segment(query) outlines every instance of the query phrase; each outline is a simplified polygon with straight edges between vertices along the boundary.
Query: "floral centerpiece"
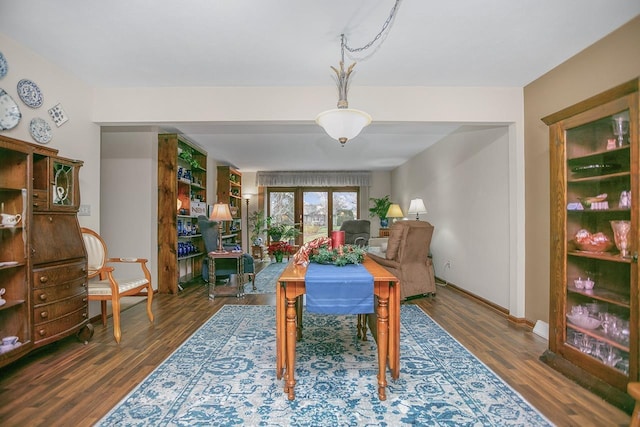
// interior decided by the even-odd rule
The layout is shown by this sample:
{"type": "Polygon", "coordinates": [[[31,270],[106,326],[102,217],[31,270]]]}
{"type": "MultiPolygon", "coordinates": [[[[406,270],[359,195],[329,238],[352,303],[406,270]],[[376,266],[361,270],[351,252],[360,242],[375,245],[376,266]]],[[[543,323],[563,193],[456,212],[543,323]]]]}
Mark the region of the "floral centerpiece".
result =
{"type": "Polygon", "coordinates": [[[289,255],[295,252],[291,245],[286,242],[282,241],[278,241],[270,244],[267,249],[269,255],[273,255],[277,262],[282,262],[283,257],[285,254],[289,255]]]}
{"type": "Polygon", "coordinates": [[[323,237],[305,243],[295,255],[293,260],[297,264],[308,265],[309,261],[324,264],[332,264],[338,266],[343,266],[349,264],[358,264],[363,261],[367,249],[356,245],[344,245],[334,248],[332,244],[331,238],[323,237]]]}
{"type": "Polygon", "coordinates": [[[338,266],[343,266],[349,264],[360,264],[364,259],[365,250],[363,248],[356,245],[344,245],[336,248],[332,248],[328,246],[324,246],[320,247],[311,253],[309,257],[309,261],[323,264],[332,264],[338,266]]]}

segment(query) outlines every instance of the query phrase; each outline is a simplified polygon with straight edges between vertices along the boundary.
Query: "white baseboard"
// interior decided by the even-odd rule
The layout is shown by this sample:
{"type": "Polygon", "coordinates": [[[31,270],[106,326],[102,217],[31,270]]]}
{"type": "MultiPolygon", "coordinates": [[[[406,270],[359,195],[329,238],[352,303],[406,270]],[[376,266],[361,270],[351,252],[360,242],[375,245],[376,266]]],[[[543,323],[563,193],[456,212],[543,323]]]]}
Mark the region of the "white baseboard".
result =
{"type": "Polygon", "coordinates": [[[533,329],[533,333],[543,338],[548,340],[549,334],[549,327],[548,323],[544,322],[545,321],[538,320],[535,325],[533,329]]]}

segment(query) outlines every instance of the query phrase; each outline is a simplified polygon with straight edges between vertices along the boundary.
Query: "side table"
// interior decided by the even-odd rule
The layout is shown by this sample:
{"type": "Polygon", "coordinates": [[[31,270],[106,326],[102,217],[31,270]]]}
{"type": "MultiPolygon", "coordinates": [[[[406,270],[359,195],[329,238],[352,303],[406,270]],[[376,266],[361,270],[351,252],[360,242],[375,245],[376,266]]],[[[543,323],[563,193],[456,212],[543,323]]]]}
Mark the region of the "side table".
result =
{"type": "Polygon", "coordinates": [[[234,295],[238,297],[244,296],[244,271],[243,252],[209,252],[207,256],[209,276],[209,280],[208,291],[209,299],[213,299],[217,296],[230,296],[234,295]],[[230,277],[228,286],[220,285],[216,286],[216,261],[221,259],[235,259],[236,267],[235,271],[229,271],[229,273],[235,273],[236,275],[235,285],[232,285],[230,277]]]}
{"type": "Polygon", "coordinates": [[[252,248],[252,257],[256,260],[263,261],[264,257],[264,246],[260,245],[253,245],[252,248]]]}

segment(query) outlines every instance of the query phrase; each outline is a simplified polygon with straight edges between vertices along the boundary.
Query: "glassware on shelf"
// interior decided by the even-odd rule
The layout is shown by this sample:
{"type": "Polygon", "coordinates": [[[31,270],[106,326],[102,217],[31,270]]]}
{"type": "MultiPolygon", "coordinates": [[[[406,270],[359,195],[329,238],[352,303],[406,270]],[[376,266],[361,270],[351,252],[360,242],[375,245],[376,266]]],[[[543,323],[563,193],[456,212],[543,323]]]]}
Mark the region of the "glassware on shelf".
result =
{"type": "Polygon", "coordinates": [[[621,117],[617,117],[613,119],[613,131],[614,135],[618,137],[617,146],[622,147],[624,143],[625,135],[627,135],[629,131],[629,121],[621,117]]]}
{"type": "Polygon", "coordinates": [[[626,220],[614,220],[610,221],[614,234],[614,238],[616,246],[620,252],[621,257],[628,257],[629,253],[629,235],[631,226],[630,221],[626,220]]]}
{"type": "Polygon", "coordinates": [[[628,209],[632,208],[631,207],[631,192],[629,191],[622,191],[620,195],[619,202],[619,208],[628,209]]]}

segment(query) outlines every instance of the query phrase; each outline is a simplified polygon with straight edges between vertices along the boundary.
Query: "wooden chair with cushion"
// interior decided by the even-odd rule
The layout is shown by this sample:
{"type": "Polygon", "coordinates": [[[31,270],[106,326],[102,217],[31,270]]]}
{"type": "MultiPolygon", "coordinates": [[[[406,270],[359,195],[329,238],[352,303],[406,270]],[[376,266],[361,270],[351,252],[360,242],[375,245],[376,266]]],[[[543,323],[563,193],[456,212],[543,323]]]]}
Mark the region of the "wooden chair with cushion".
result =
{"type": "Polygon", "coordinates": [[[107,300],[112,302],[112,314],[114,326],[114,339],[118,344],[121,338],[120,317],[120,299],[129,296],[147,296],[147,314],[151,323],[154,319],[152,309],[153,292],[150,272],[146,265],[148,259],[136,258],[108,258],[106,245],[103,239],[93,230],[86,228],[81,228],[82,234],[88,258],[88,276],[89,280],[88,289],[89,301],[94,300],[101,302],[102,323],[106,326],[107,318],[107,300]],[[106,264],[112,264],[116,263],[125,264],[139,264],[141,271],[136,277],[124,279],[113,275],[115,268],[106,264]]]}

